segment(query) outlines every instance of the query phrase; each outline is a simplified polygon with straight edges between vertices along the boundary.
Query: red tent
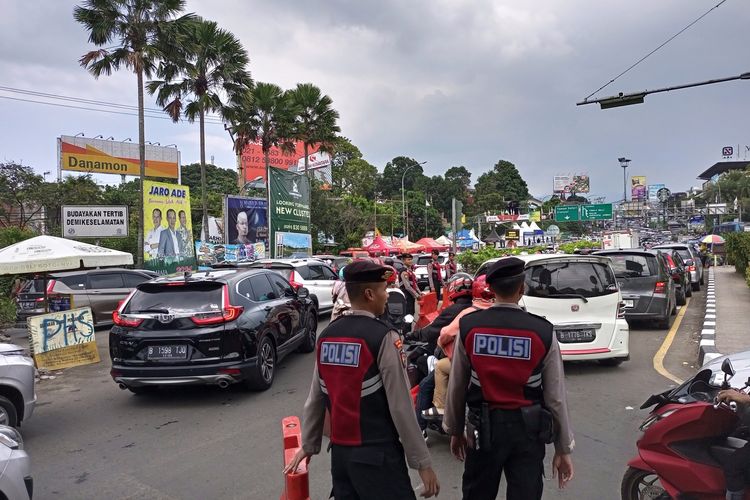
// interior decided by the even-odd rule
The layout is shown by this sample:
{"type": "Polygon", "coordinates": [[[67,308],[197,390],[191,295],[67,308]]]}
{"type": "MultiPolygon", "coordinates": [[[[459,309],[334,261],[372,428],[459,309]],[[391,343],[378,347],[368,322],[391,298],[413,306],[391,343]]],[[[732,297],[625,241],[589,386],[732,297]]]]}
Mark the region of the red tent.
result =
{"type": "Polygon", "coordinates": [[[379,236],[374,239],[373,243],[363,249],[369,252],[371,256],[375,256],[376,254],[383,255],[390,255],[399,253],[399,249],[391,245],[385,241],[382,237],[379,236]]]}
{"type": "Polygon", "coordinates": [[[407,239],[402,239],[394,238],[394,245],[403,253],[415,253],[424,251],[424,247],[421,245],[412,242],[407,239]]]}
{"type": "Polygon", "coordinates": [[[448,250],[449,246],[442,245],[431,238],[422,238],[415,243],[422,246],[429,252],[433,250],[444,251],[448,250]]]}

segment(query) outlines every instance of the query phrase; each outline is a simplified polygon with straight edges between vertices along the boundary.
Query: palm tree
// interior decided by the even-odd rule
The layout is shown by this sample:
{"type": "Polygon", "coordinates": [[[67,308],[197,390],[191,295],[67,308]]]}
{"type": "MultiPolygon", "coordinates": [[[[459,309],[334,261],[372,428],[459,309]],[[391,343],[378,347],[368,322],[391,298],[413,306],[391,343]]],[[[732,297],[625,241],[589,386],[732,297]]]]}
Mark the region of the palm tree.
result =
{"type": "MultiPolygon", "coordinates": [[[[145,175],[145,135],[143,82],[144,76],[151,77],[161,56],[157,42],[172,24],[190,20],[194,17],[191,13],[175,20],[176,15],[185,9],[185,0],[85,0],[82,6],[76,6],[73,13],[75,20],[83,25],[89,33],[89,42],[101,48],[89,52],[80,58],[79,63],[88,70],[96,78],[102,75],[109,75],[123,66],[137,74],[138,96],[139,147],[140,170],[139,177],[142,187],[145,175]]],[[[144,218],[143,211],[143,195],[141,188],[139,195],[138,251],[137,258],[138,266],[142,264],[144,218]]]]}
{"type": "Polygon", "coordinates": [[[169,43],[170,57],[160,63],[159,76],[163,79],[148,82],[147,87],[150,94],[157,94],[157,104],[161,106],[176,123],[183,114],[191,124],[198,117],[200,132],[200,152],[203,222],[203,227],[208,228],[208,219],[205,158],[205,117],[206,113],[223,111],[222,95],[237,95],[251,86],[252,82],[250,75],[246,68],[249,61],[248,54],[238,39],[231,33],[218,27],[217,23],[199,18],[181,30],[179,43],[169,43]]]}
{"type": "Polygon", "coordinates": [[[292,126],[294,118],[290,110],[288,97],[279,86],[271,83],[257,82],[253,88],[232,97],[232,104],[224,108],[223,115],[225,119],[230,122],[233,135],[235,152],[240,155],[246,145],[252,142],[259,142],[264,155],[266,170],[270,165],[270,151],[272,147],[277,147],[286,152],[294,150],[292,126]]]}
{"type": "Polygon", "coordinates": [[[294,138],[302,142],[304,147],[304,169],[306,174],[308,170],[308,148],[316,144],[320,144],[322,150],[331,150],[336,134],[341,131],[336,123],[339,117],[339,113],[331,107],[332,99],[328,96],[323,94],[317,86],[309,83],[297,84],[295,89],[289,90],[288,95],[296,116],[294,138]]]}

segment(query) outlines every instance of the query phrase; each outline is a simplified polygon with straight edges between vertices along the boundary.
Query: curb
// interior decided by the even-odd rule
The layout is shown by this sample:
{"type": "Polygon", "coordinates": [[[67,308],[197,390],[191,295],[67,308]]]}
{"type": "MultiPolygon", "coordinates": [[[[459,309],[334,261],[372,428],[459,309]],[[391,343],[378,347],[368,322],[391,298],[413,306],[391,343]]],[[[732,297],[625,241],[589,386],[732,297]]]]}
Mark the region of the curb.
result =
{"type": "Polygon", "coordinates": [[[699,351],[699,362],[701,366],[710,361],[723,355],[717,349],[715,344],[717,315],[716,314],[716,306],[714,268],[710,266],[709,271],[706,293],[706,305],[703,325],[700,336],[699,351]]]}

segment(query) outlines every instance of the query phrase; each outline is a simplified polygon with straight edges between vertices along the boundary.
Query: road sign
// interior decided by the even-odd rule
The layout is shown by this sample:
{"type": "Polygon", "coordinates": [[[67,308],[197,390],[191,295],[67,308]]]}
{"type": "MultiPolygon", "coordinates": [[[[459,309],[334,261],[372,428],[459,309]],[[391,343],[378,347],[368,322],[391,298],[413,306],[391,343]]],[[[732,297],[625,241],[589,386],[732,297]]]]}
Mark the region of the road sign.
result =
{"type": "Polygon", "coordinates": [[[581,205],[581,215],[580,219],[583,221],[609,220],[613,220],[613,211],[612,204],[590,204],[590,205],[581,205]]]}
{"type": "Polygon", "coordinates": [[[555,225],[551,225],[547,228],[546,233],[551,236],[558,236],[560,233],[560,228],[555,225]]]}
{"type": "Polygon", "coordinates": [[[671,195],[671,191],[667,188],[662,188],[658,190],[657,195],[658,200],[663,203],[666,203],[671,195]]]}
{"type": "Polygon", "coordinates": [[[562,222],[580,221],[579,206],[577,205],[569,205],[567,206],[559,206],[555,207],[555,221],[562,222]]]}
{"type": "Polygon", "coordinates": [[[505,235],[505,239],[508,240],[513,240],[518,241],[520,238],[519,230],[511,229],[510,229],[506,231],[505,235]]]}

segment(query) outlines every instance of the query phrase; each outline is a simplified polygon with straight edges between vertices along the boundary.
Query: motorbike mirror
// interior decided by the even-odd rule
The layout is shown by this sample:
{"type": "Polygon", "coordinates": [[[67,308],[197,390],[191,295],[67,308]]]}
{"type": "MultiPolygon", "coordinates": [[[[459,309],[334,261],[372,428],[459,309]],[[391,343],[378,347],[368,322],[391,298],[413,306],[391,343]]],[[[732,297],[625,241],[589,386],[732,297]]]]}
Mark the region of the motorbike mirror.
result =
{"type": "Polygon", "coordinates": [[[413,323],[414,319],[414,316],[410,314],[409,314],[404,317],[404,322],[408,324],[409,324],[413,323]]]}
{"type": "Polygon", "coordinates": [[[723,362],[722,361],[721,369],[723,373],[729,377],[730,377],[734,376],[736,372],[735,371],[729,358],[725,358],[723,362]]]}

